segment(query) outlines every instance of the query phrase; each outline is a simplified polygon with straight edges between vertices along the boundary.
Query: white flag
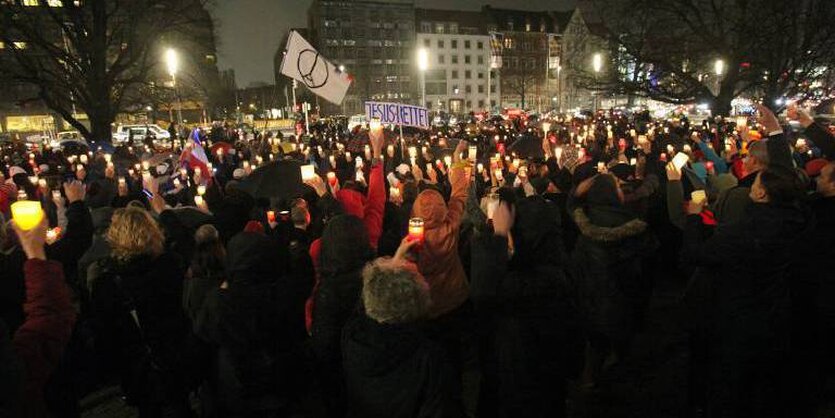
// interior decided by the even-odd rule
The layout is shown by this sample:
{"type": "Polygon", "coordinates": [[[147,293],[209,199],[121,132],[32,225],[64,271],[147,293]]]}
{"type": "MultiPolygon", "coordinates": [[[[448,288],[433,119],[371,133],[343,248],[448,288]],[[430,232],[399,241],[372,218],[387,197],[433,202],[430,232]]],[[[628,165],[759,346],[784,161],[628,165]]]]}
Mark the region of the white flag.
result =
{"type": "Polygon", "coordinates": [[[287,44],[287,48],[281,66],[281,73],[304,84],[315,94],[337,105],[341,104],[352,81],[351,77],[347,74],[340,72],[338,68],[326,59],[301,36],[296,31],[291,31],[287,44]]]}

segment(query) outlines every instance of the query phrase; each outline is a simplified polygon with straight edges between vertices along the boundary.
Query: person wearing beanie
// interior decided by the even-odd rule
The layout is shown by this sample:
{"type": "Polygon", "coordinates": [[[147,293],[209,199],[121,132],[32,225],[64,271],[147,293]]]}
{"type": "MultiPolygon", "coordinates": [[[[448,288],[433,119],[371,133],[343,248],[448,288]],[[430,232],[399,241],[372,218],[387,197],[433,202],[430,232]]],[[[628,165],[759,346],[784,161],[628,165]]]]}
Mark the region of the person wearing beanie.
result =
{"type": "Polygon", "coordinates": [[[418,325],[427,316],[431,303],[429,286],[414,265],[397,256],[393,259],[378,259],[365,266],[362,275],[362,300],[363,312],[349,321],[344,328],[342,339],[342,354],[344,361],[348,416],[377,417],[394,417],[456,416],[451,396],[452,383],[449,365],[445,359],[443,350],[424,335],[418,325]]]}

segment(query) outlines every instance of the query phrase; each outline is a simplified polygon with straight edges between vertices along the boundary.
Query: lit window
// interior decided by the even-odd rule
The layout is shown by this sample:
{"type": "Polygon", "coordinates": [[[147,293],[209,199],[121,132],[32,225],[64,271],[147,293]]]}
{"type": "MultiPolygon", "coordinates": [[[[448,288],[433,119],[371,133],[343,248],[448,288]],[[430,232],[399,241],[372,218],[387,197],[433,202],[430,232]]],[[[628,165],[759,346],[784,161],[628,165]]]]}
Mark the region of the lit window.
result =
{"type": "Polygon", "coordinates": [[[24,49],[27,47],[27,43],[25,42],[13,42],[13,47],[16,49],[24,49]]]}
{"type": "Polygon", "coordinates": [[[49,7],[63,7],[63,1],[61,0],[47,0],[47,3],[49,7]]]}
{"type": "Polygon", "coordinates": [[[39,6],[39,0],[23,0],[23,5],[26,6],[39,6]]]}
{"type": "Polygon", "coordinates": [[[0,49],[5,49],[5,43],[1,41],[0,42],[0,49]]]}

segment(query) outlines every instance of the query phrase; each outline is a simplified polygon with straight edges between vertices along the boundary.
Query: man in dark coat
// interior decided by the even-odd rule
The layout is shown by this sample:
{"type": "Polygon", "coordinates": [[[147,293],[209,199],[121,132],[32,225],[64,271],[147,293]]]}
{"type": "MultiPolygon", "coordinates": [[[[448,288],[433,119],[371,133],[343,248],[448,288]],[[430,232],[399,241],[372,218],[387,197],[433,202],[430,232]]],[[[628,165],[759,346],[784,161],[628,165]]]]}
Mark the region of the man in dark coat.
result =
{"type": "Polygon", "coordinates": [[[403,253],[399,249],[394,259],[380,259],[368,266],[363,273],[362,297],[364,313],[355,317],[347,323],[343,331],[342,344],[349,417],[450,417],[455,409],[450,395],[452,384],[451,369],[446,361],[443,349],[428,339],[419,329],[416,322],[426,317],[430,302],[428,285],[414,266],[402,259],[403,253]]]}
{"type": "Polygon", "coordinates": [[[257,232],[241,232],[232,238],[227,246],[227,270],[229,278],[216,293],[207,298],[195,327],[199,337],[217,348],[209,381],[212,394],[210,403],[203,403],[213,416],[243,417],[256,416],[284,416],[289,414],[292,399],[298,396],[291,391],[300,389],[292,382],[298,375],[301,341],[300,319],[292,316],[288,276],[279,267],[275,254],[278,250],[274,242],[265,235],[257,232]]]}
{"type": "Polygon", "coordinates": [[[710,239],[705,240],[701,228],[701,205],[691,201],[684,233],[683,257],[694,265],[704,267],[713,278],[716,293],[714,338],[710,362],[711,388],[708,413],[712,416],[743,416],[776,417],[793,416],[793,407],[786,399],[791,392],[787,386],[788,380],[784,378],[788,362],[789,323],[791,312],[788,272],[809,222],[809,214],[798,204],[803,188],[794,170],[779,166],[770,166],[758,174],[749,195],[753,203],[746,209],[740,222],[719,227],[710,239]]]}
{"type": "Polygon", "coordinates": [[[579,370],[583,344],[579,327],[579,315],[571,298],[568,281],[563,269],[566,260],[560,237],[559,208],[537,195],[517,202],[515,221],[507,204],[502,204],[495,212],[493,219],[494,232],[474,238],[472,252],[471,299],[474,303],[483,335],[482,389],[479,401],[479,416],[520,417],[565,417],[565,381],[579,370]],[[511,229],[515,251],[511,259],[508,255],[508,236],[511,229]]]}

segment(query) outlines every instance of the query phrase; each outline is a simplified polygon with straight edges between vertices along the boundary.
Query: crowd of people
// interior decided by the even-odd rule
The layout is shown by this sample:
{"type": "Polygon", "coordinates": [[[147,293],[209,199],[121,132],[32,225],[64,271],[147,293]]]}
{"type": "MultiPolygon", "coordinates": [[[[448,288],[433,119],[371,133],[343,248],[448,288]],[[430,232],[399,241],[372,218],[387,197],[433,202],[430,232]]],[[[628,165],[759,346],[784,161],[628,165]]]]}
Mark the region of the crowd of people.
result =
{"type": "Polygon", "coordinates": [[[570,386],[582,392],[606,391],[601,378],[630,355],[631,342],[641,332],[655,283],[674,273],[689,278],[681,302],[689,338],[688,408],[696,417],[814,417],[824,383],[835,371],[835,280],[829,265],[835,253],[835,136],[803,110],[790,106],[786,116],[802,133],[789,129],[767,108],[760,105],[754,117],[710,118],[696,125],[681,115],[655,120],[646,112],[601,111],[587,117],[471,118],[455,126],[402,133],[374,122],[352,130],[320,122],[304,137],[248,136],[221,124],[191,133],[184,148],[157,153],[151,144],[129,144],[74,154],[51,148],[4,147],[0,195],[0,287],[0,416],[80,416],[79,399],[100,388],[116,385],[139,416],[264,417],[566,417],[570,386]],[[27,226],[12,215],[17,201],[39,201],[44,217],[27,226]],[[475,400],[464,393],[474,369],[478,388],[475,400]],[[264,176],[275,166],[294,167],[283,178],[264,176]],[[266,192],[272,182],[298,191],[266,192]]]}

